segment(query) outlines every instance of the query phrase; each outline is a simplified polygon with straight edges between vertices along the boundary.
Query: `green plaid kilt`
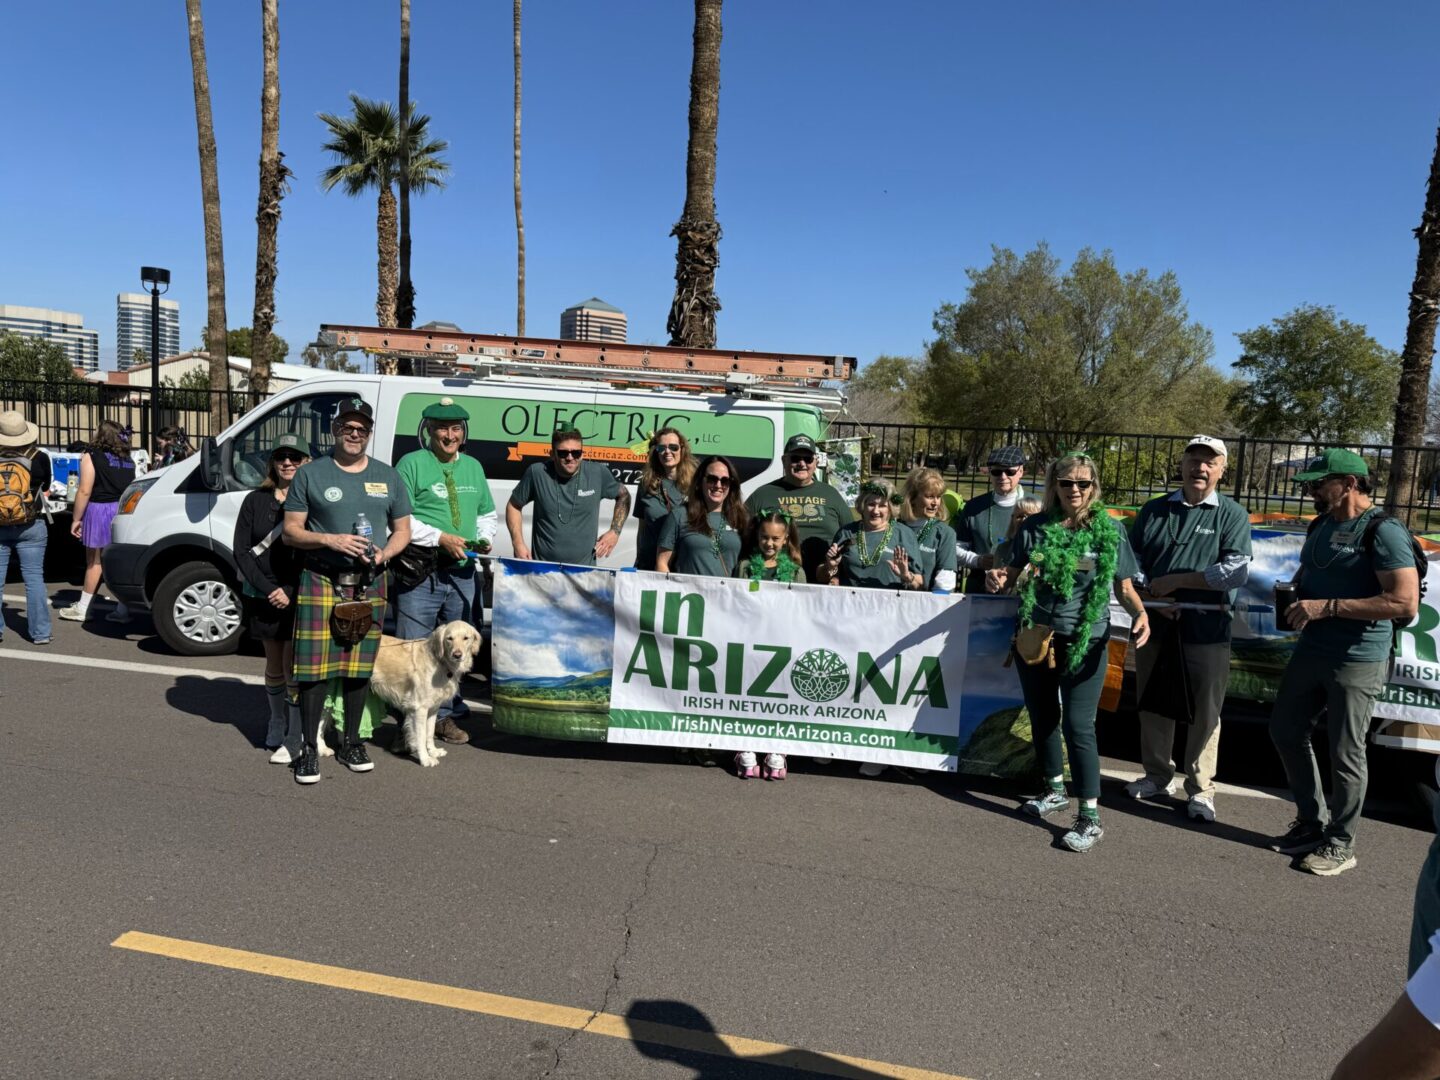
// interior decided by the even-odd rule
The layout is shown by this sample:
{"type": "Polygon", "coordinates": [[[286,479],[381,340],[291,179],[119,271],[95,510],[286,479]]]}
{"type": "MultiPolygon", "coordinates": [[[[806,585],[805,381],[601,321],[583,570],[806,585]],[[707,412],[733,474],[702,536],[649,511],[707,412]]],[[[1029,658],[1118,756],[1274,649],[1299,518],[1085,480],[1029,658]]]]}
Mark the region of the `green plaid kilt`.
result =
{"type": "Polygon", "coordinates": [[[378,650],[386,604],[386,576],[382,571],[366,590],[374,613],[374,624],[364,639],[353,647],[342,646],[334,637],[330,628],[330,612],[340,596],[329,577],[307,569],[302,572],[297,593],[294,637],[295,645],[295,679],[300,682],[321,681],[336,677],[369,679],[378,650]]]}

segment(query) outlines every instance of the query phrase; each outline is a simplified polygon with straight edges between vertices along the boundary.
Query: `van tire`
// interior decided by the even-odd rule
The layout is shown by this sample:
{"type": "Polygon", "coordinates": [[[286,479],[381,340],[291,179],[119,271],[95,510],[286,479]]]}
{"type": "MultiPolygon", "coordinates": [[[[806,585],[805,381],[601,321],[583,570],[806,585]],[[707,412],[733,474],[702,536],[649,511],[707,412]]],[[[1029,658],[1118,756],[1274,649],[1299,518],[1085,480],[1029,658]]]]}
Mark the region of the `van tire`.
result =
{"type": "Polygon", "coordinates": [[[240,596],[219,568],[209,562],[191,561],[180,565],[165,575],[155,592],[152,604],[152,616],[157,633],[168,646],[181,655],[196,656],[213,656],[234,653],[242,636],[243,624],[240,596]]]}

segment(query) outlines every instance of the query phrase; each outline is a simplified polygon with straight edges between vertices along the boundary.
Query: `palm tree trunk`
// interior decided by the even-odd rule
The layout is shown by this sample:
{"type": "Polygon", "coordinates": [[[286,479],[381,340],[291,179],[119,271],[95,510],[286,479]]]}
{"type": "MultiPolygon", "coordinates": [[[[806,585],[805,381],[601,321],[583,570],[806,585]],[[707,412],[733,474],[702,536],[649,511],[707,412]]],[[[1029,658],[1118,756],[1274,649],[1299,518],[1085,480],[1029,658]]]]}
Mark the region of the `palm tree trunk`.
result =
{"type": "Polygon", "coordinates": [[[212,430],[218,432],[229,424],[229,389],[223,248],[217,156],[209,89],[201,0],[186,0],[203,204],[208,306],[207,337],[210,367],[212,430]]]}
{"type": "Polygon", "coordinates": [[[413,326],[415,315],[415,296],[411,273],[411,253],[408,119],[409,115],[410,19],[410,0],[400,0],[399,126],[401,153],[399,176],[399,279],[396,302],[396,325],[407,329],[413,326]]]}
{"type": "Polygon", "coordinates": [[[279,221],[288,172],[278,147],[279,106],[278,51],[279,47],[278,0],[261,0],[263,57],[261,147],[259,163],[255,292],[252,320],[252,347],[250,388],[257,395],[266,395],[269,389],[273,328],[275,317],[275,284],[278,273],[277,253],[279,221]]]}
{"type": "Polygon", "coordinates": [[[526,332],[525,289],[525,238],[522,208],[521,169],[521,40],[522,0],[514,0],[513,9],[514,93],[514,195],[517,238],[517,336],[523,337],[526,332]]]}
{"type": "Polygon", "coordinates": [[[1427,186],[1425,205],[1420,223],[1414,231],[1418,242],[1417,266],[1410,296],[1407,331],[1401,358],[1401,374],[1395,412],[1392,453],[1386,507],[1409,523],[1410,507],[1414,503],[1415,453],[1411,448],[1421,445],[1424,435],[1437,322],[1440,317],[1440,130],[1437,139],[1427,186]]]}
{"type": "Polygon", "coordinates": [[[676,290],[667,322],[671,345],[695,348],[715,347],[715,316],[721,306],[713,288],[721,230],[716,218],[714,194],[716,171],[716,140],[719,94],[719,55],[722,32],[721,16],[722,0],[695,0],[695,18],[689,112],[689,135],[686,177],[686,199],[683,215],[670,234],[678,238],[676,290]]]}
{"type": "MultiPolygon", "coordinates": [[[[395,193],[387,186],[380,190],[377,209],[377,297],[376,306],[377,324],[382,327],[395,327],[397,279],[396,208],[395,193]]],[[[397,370],[396,358],[392,356],[376,356],[376,370],[382,374],[394,374],[397,370]]]]}

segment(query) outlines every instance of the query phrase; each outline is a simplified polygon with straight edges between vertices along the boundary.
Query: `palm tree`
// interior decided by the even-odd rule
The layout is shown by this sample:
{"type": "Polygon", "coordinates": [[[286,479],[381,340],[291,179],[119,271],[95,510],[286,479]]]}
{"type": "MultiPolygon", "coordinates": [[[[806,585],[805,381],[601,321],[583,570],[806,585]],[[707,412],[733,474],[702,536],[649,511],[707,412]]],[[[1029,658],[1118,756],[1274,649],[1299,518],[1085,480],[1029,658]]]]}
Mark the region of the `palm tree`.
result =
{"type": "Polygon", "coordinates": [[[1417,266],[1410,294],[1406,339],[1401,356],[1401,375],[1396,405],[1387,504],[1390,510],[1409,521],[1409,507],[1414,503],[1415,453],[1407,448],[1422,445],[1424,435],[1437,322],[1440,317],[1440,130],[1427,184],[1425,205],[1420,223],[1414,231],[1418,242],[1417,266]]]}
{"type": "Polygon", "coordinates": [[[352,114],[346,118],[322,112],[318,117],[328,126],[332,138],[321,147],[338,160],[321,174],[321,185],[327,191],[339,186],[350,196],[359,196],[374,188],[378,193],[376,229],[378,258],[376,311],[378,326],[395,326],[397,289],[396,200],[393,190],[408,152],[408,186],[414,193],[442,187],[450,166],[438,156],[448,148],[446,141],[429,139],[429,116],[416,114],[412,102],[406,132],[407,147],[402,150],[397,111],[387,102],[371,101],[351,93],[352,114]]]}
{"type": "Polygon", "coordinates": [[[517,242],[517,336],[524,336],[526,328],[525,303],[525,243],[521,193],[521,32],[522,0],[514,0],[513,7],[514,71],[514,193],[517,242]]]}
{"type": "Polygon", "coordinates": [[[216,147],[210,98],[204,38],[204,27],[200,0],[186,0],[203,204],[208,306],[207,337],[211,341],[209,382],[211,394],[212,431],[221,432],[229,423],[228,368],[223,247],[216,147]]]}
{"type": "Polygon", "coordinates": [[[263,61],[261,149],[259,163],[255,292],[252,322],[252,339],[250,387],[258,395],[267,394],[270,377],[271,340],[275,316],[275,284],[278,273],[277,252],[278,226],[281,215],[281,200],[288,191],[288,178],[293,174],[283,163],[283,153],[279,152],[278,0],[261,0],[263,61]]]}
{"type": "Polygon", "coordinates": [[[671,345],[695,348],[715,347],[715,315],[721,305],[713,289],[721,229],[716,219],[714,194],[716,171],[716,132],[718,124],[719,80],[719,55],[722,33],[721,16],[722,0],[696,0],[689,112],[689,134],[686,175],[686,198],[683,214],[670,233],[678,238],[676,290],[667,322],[671,345]]]}
{"type": "MultiPolygon", "coordinates": [[[[415,312],[415,293],[411,276],[411,244],[409,187],[407,171],[403,162],[399,174],[399,283],[397,289],[397,326],[404,328],[413,327],[415,312]]],[[[403,126],[409,110],[410,0],[400,0],[399,114],[402,126],[402,151],[405,145],[403,126]]]]}

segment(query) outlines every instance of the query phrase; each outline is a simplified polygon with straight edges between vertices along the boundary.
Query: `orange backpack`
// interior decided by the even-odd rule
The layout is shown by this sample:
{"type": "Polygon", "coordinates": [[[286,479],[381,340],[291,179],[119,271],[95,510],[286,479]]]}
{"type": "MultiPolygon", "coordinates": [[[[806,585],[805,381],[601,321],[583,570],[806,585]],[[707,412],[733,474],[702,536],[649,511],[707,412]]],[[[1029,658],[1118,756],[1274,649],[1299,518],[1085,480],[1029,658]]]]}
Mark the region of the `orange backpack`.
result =
{"type": "Polygon", "coordinates": [[[32,491],[32,463],[36,452],[33,448],[18,456],[8,455],[0,457],[0,526],[29,525],[35,520],[37,509],[36,500],[32,491]]]}

